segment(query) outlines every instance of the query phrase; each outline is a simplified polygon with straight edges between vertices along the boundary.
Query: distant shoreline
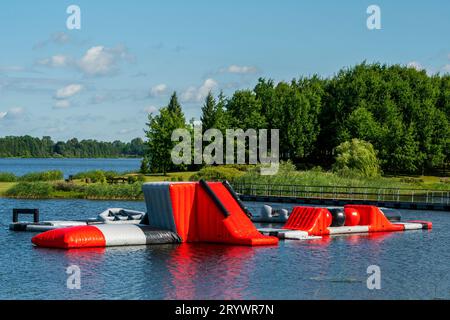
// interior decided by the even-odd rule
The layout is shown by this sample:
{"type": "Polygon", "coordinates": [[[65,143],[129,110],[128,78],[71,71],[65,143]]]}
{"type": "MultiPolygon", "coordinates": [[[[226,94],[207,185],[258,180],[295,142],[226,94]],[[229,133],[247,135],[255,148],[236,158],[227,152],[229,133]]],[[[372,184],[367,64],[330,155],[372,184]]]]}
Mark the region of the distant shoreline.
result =
{"type": "Polygon", "coordinates": [[[120,160],[133,159],[143,159],[143,157],[141,156],[124,156],[122,157],[0,157],[0,159],[51,159],[57,160],[72,159],[87,160],[91,159],[100,160],[105,159],[103,160],[116,159],[120,160]]]}

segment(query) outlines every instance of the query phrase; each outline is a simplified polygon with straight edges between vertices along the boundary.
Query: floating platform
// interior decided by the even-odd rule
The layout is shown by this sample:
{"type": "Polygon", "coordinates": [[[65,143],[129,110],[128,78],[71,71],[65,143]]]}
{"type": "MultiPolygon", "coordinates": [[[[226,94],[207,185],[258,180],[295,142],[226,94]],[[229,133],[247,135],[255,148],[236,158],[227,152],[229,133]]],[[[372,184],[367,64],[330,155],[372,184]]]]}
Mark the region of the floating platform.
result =
{"type": "Polygon", "coordinates": [[[311,237],[320,237],[325,236],[361,233],[386,232],[406,231],[411,230],[432,229],[432,223],[424,221],[391,222],[378,207],[365,205],[345,205],[343,211],[331,211],[327,208],[313,207],[295,207],[286,224],[281,229],[267,228],[260,228],[259,231],[264,234],[275,236],[281,239],[295,239],[302,240],[311,237]]]}
{"type": "Polygon", "coordinates": [[[97,218],[84,220],[62,221],[39,221],[39,215],[35,215],[36,210],[23,210],[17,209],[13,215],[13,223],[9,224],[9,229],[13,231],[34,232],[41,232],[64,228],[105,224],[115,224],[119,225],[126,224],[131,224],[135,225],[140,223],[146,213],[138,211],[120,208],[110,208],[100,213],[97,218]],[[34,214],[35,216],[33,222],[18,222],[18,214],[34,214]]]}
{"type": "Polygon", "coordinates": [[[28,232],[42,232],[51,230],[64,228],[78,226],[85,226],[89,223],[85,221],[43,221],[41,222],[14,222],[9,225],[9,229],[13,231],[28,232]]]}
{"type": "Polygon", "coordinates": [[[210,243],[245,246],[270,246],[277,245],[279,240],[307,240],[336,235],[415,230],[432,228],[431,222],[421,221],[400,222],[400,216],[385,213],[377,207],[366,205],[347,205],[343,207],[324,208],[318,207],[295,207],[283,227],[278,229],[268,228],[256,229],[249,217],[248,211],[228,184],[217,182],[201,182],[155,183],[143,184],[143,191],[147,209],[146,213],[120,209],[109,209],[101,214],[95,221],[78,221],[37,223],[29,224],[25,228],[54,227],[54,230],[47,231],[32,238],[33,244],[40,247],[69,249],[99,247],[177,243],[210,243]],[[80,225],[65,227],[65,224],[76,224],[80,225]]]}
{"type": "MultiPolygon", "coordinates": [[[[252,215],[251,218],[252,222],[261,223],[266,223],[283,224],[287,222],[291,213],[286,208],[276,209],[269,205],[263,205],[260,210],[259,215],[252,215]]],[[[382,207],[380,209],[388,220],[392,222],[397,222],[401,221],[401,213],[395,209],[382,207]]],[[[329,210],[344,210],[343,206],[339,207],[337,206],[329,207],[325,207],[329,210]]]]}

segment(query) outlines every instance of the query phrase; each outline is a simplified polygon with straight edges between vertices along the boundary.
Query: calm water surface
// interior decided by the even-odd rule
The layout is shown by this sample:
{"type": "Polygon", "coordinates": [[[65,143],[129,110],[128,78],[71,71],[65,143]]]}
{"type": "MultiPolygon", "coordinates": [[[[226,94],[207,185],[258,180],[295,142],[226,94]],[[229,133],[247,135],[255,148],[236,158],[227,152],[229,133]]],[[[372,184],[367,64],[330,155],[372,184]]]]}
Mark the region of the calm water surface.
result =
{"type": "Polygon", "coordinates": [[[65,177],[81,172],[100,169],[121,172],[139,170],[141,159],[130,158],[124,159],[18,159],[0,158],[0,172],[8,172],[13,173],[19,176],[32,172],[46,171],[51,170],[60,170],[64,173],[65,177]]]}
{"type": "MultiPolygon", "coordinates": [[[[30,243],[31,233],[13,233],[8,230],[12,208],[17,207],[41,208],[42,219],[80,219],[92,217],[107,207],[123,207],[145,211],[144,202],[127,202],[68,200],[35,201],[0,199],[0,299],[268,299],[419,299],[450,298],[450,213],[437,212],[403,211],[403,218],[431,220],[434,224],[433,231],[415,231],[400,233],[379,234],[372,236],[349,236],[313,241],[282,241],[278,247],[253,248],[195,244],[149,246],[75,250],[66,251],[35,248],[30,243]],[[374,264],[380,266],[382,274],[382,290],[371,290],[366,287],[367,267],[374,264]],[[77,264],[81,269],[81,290],[68,290],[66,284],[67,278],[66,267],[77,264]]],[[[259,204],[250,203],[251,210],[258,210],[259,204]]]]}

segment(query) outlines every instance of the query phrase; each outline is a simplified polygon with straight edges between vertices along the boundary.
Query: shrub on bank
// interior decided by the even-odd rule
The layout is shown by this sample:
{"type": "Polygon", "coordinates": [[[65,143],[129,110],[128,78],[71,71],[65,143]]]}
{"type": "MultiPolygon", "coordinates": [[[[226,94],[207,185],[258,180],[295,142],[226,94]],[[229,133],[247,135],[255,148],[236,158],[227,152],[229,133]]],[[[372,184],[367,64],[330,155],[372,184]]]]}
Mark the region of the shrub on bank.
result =
{"type": "Polygon", "coordinates": [[[333,167],[333,171],[342,176],[347,177],[360,176],[370,178],[379,177],[381,174],[379,162],[376,151],[371,143],[357,139],[353,139],[350,141],[346,141],[335,148],[336,156],[336,161],[333,167]]]}
{"type": "Polygon", "coordinates": [[[0,172],[0,182],[16,182],[18,178],[14,174],[5,172],[0,172]]]}
{"type": "Polygon", "coordinates": [[[20,182],[5,192],[5,195],[9,197],[20,198],[49,198],[54,190],[52,184],[45,182],[20,182]]]}
{"type": "Polygon", "coordinates": [[[340,174],[332,172],[324,172],[317,169],[316,170],[302,171],[296,171],[290,163],[281,162],[278,173],[274,175],[262,176],[259,169],[250,170],[243,175],[235,179],[234,182],[238,183],[267,185],[302,186],[336,186],[359,187],[410,187],[411,185],[397,181],[398,180],[381,177],[375,177],[369,178],[351,174],[345,175],[340,172],[340,174]]]}
{"type": "Polygon", "coordinates": [[[39,172],[35,172],[26,174],[22,176],[17,180],[21,181],[26,182],[49,181],[52,181],[63,180],[64,176],[62,171],[56,170],[51,170],[53,171],[39,172]]]}
{"type": "Polygon", "coordinates": [[[142,183],[136,183],[132,184],[117,184],[113,185],[103,184],[96,184],[88,185],[83,187],[83,193],[86,198],[93,199],[126,199],[137,200],[142,198],[142,183]]]}
{"type": "Polygon", "coordinates": [[[235,168],[220,166],[215,167],[209,166],[202,169],[190,177],[189,181],[197,181],[203,179],[208,181],[212,181],[227,180],[231,181],[243,175],[245,173],[235,168]]]}
{"type": "Polygon", "coordinates": [[[51,170],[53,171],[37,172],[28,173],[20,177],[18,177],[12,173],[0,172],[0,182],[15,182],[17,181],[26,182],[53,181],[62,180],[64,177],[62,172],[58,170],[51,170]]]}
{"type": "Polygon", "coordinates": [[[59,182],[54,184],[54,191],[69,192],[83,192],[83,187],[85,186],[75,184],[74,182],[59,182]]]}
{"type": "Polygon", "coordinates": [[[83,179],[81,180],[88,179],[90,182],[95,183],[104,183],[109,179],[115,178],[119,175],[117,172],[113,171],[95,170],[91,170],[93,171],[88,171],[79,173],[73,176],[74,179],[83,179]]]}

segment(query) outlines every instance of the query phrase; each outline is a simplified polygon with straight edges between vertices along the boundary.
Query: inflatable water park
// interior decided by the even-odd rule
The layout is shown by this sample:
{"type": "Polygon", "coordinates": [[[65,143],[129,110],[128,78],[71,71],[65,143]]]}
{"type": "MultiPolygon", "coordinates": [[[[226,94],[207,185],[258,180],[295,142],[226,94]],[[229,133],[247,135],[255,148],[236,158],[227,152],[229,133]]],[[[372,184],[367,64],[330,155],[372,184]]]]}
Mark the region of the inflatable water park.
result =
{"type": "Polygon", "coordinates": [[[36,210],[34,222],[18,222],[19,211],[15,212],[10,229],[16,231],[43,232],[32,238],[32,244],[38,247],[66,249],[186,243],[208,243],[243,246],[277,246],[280,240],[304,240],[348,234],[366,234],[378,232],[397,232],[432,228],[432,223],[425,221],[412,221],[402,222],[400,216],[374,206],[364,205],[348,205],[332,208],[299,206],[293,208],[292,213],[282,209],[275,214],[273,208],[267,205],[263,206],[261,216],[254,221],[270,222],[274,224],[280,224],[280,228],[257,228],[252,221],[250,213],[228,182],[208,182],[201,180],[197,182],[175,182],[147,183],[143,185],[143,190],[147,212],[142,212],[119,208],[107,209],[96,218],[80,221],[40,221],[36,210]]]}

